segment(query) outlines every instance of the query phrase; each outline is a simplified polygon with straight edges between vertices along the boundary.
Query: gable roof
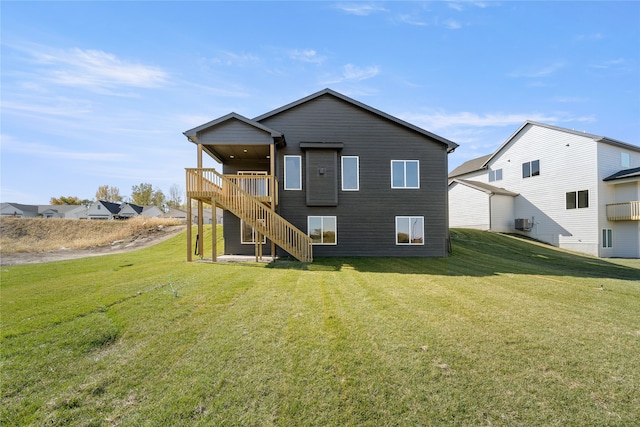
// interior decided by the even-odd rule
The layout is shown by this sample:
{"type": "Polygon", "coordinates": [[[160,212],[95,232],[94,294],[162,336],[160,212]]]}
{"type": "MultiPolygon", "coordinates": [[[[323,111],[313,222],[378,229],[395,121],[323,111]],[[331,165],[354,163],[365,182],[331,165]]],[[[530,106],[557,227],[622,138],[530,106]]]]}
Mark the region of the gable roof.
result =
{"type": "Polygon", "coordinates": [[[470,160],[462,164],[456,168],[449,174],[449,178],[452,178],[482,169],[486,167],[485,164],[488,159],[493,155],[489,154],[475,159],[470,160]]]}
{"type": "Polygon", "coordinates": [[[541,127],[557,131],[571,134],[591,139],[596,142],[599,142],[635,151],[640,152],[640,147],[610,138],[588,133],[546,124],[528,120],[523,123],[518,130],[507,139],[491,156],[485,163],[485,165],[490,162],[493,157],[494,157],[505,147],[519,134],[529,125],[541,127]]]}
{"type": "Polygon", "coordinates": [[[611,175],[603,179],[603,181],[610,181],[623,179],[634,178],[640,177],[640,167],[622,170],[611,175]]]}
{"type": "Polygon", "coordinates": [[[462,175],[479,170],[487,168],[488,163],[496,156],[519,134],[523,131],[525,127],[529,125],[541,127],[588,138],[598,142],[622,148],[633,151],[640,152],[640,147],[610,138],[569,129],[528,120],[527,120],[493,153],[467,161],[455,169],[449,174],[449,178],[453,178],[462,175]]]}
{"type": "Polygon", "coordinates": [[[228,121],[232,120],[236,120],[270,134],[274,138],[282,138],[282,133],[266,126],[254,120],[252,120],[234,112],[233,112],[226,115],[184,132],[183,133],[191,142],[198,143],[198,139],[199,133],[228,121]]]}
{"type": "Polygon", "coordinates": [[[325,96],[332,96],[383,118],[412,130],[435,140],[443,144],[447,147],[447,152],[453,152],[458,146],[458,144],[402,120],[360,102],[346,96],[333,90],[327,88],[308,96],[266,113],[254,118],[254,121],[259,122],[318,98],[325,96]]]}
{"type": "Polygon", "coordinates": [[[8,206],[11,206],[23,212],[31,212],[37,214],[38,214],[38,206],[36,205],[29,205],[10,202],[4,202],[6,203],[2,203],[2,208],[4,208],[8,206]]]}
{"type": "Polygon", "coordinates": [[[117,214],[120,210],[121,207],[120,204],[106,201],[99,200],[98,203],[101,203],[109,212],[113,214],[117,214]]]}
{"type": "Polygon", "coordinates": [[[518,194],[507,190],[503,188],[497,187],[486,183],[474,181],[459,179],[454,179],[448,184],[450,185],[455,182],[480,191],[493,195],[501,195],[510,196],[514,197],[519,195],[518,194]]]}

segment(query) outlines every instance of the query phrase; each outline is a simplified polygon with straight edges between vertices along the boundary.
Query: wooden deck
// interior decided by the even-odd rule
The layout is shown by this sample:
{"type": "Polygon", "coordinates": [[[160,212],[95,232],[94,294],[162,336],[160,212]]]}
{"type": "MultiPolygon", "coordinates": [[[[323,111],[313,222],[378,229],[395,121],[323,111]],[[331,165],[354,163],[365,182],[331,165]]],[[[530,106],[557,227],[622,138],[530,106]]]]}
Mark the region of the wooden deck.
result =
{"type": "Polygon", "coordinates": [[[229,211],[250,225],[260,234],[265,236],[301,262],[312,262],[312,241],[308,236],[275,212],[275,207],[277,203],[277,184],[273,176],[265,175],[225,175],[218,173],[215,169],[195,168],[187,168],[186,173],[186,189],[188,198],[197,200],[229,211]]]}

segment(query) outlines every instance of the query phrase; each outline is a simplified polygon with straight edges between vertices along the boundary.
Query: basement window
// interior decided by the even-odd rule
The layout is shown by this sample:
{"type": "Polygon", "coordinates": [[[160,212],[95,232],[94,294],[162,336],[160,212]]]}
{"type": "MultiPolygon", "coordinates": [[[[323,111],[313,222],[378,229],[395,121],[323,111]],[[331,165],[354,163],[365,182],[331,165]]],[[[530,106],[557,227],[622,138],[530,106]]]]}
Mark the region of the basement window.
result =
{"type": "Polygon", "coordinates": [[[424,245],[424,216],[396,216],[396,245],[424,245]]]}
{"type": "Polygon", "coordinates": [[[308,216],[308,235],[311,239],[314,245],[337,245],[337,220],[335,216],[308,216]]]}

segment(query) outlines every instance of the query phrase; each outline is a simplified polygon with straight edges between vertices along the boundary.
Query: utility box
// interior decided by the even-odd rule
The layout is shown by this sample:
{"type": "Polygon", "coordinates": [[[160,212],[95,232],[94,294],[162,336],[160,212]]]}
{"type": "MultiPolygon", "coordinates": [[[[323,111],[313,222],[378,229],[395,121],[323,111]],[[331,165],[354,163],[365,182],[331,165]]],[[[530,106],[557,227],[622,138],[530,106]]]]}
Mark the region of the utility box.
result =
{"type": "Polygon", "coordinates": [[[532,228],[532,222],[530,219],[526,218],[519,218],[515,219],[515,228],[516,230],[525,231],[530,231],[532,228]]]}

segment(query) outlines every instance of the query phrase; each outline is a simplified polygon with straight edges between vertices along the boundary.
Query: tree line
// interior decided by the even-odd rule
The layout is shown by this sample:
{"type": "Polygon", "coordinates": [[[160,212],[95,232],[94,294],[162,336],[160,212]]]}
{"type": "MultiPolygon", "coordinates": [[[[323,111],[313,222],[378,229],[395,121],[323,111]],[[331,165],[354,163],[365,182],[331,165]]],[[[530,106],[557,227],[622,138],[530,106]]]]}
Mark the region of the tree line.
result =
{"type": "Polygon", "coordinates": [[[121,195],[118,187],[106,185],[100,186],[96,191],[94,200],[82,199],[75,196],[69,196],[51,197],[50,202],[51,205],[87,205],[99,200],[116,203],[127,202],[142,206],[155,206],[163,210],[170,208],[179,208],[183,207],[183,189],[177,184],[173,184],[169,189],[169,194],[165,195],[162,190],[149,183],[140,183],[142,184],[132,186],[131,196],[126,198],[121,195]]]}

